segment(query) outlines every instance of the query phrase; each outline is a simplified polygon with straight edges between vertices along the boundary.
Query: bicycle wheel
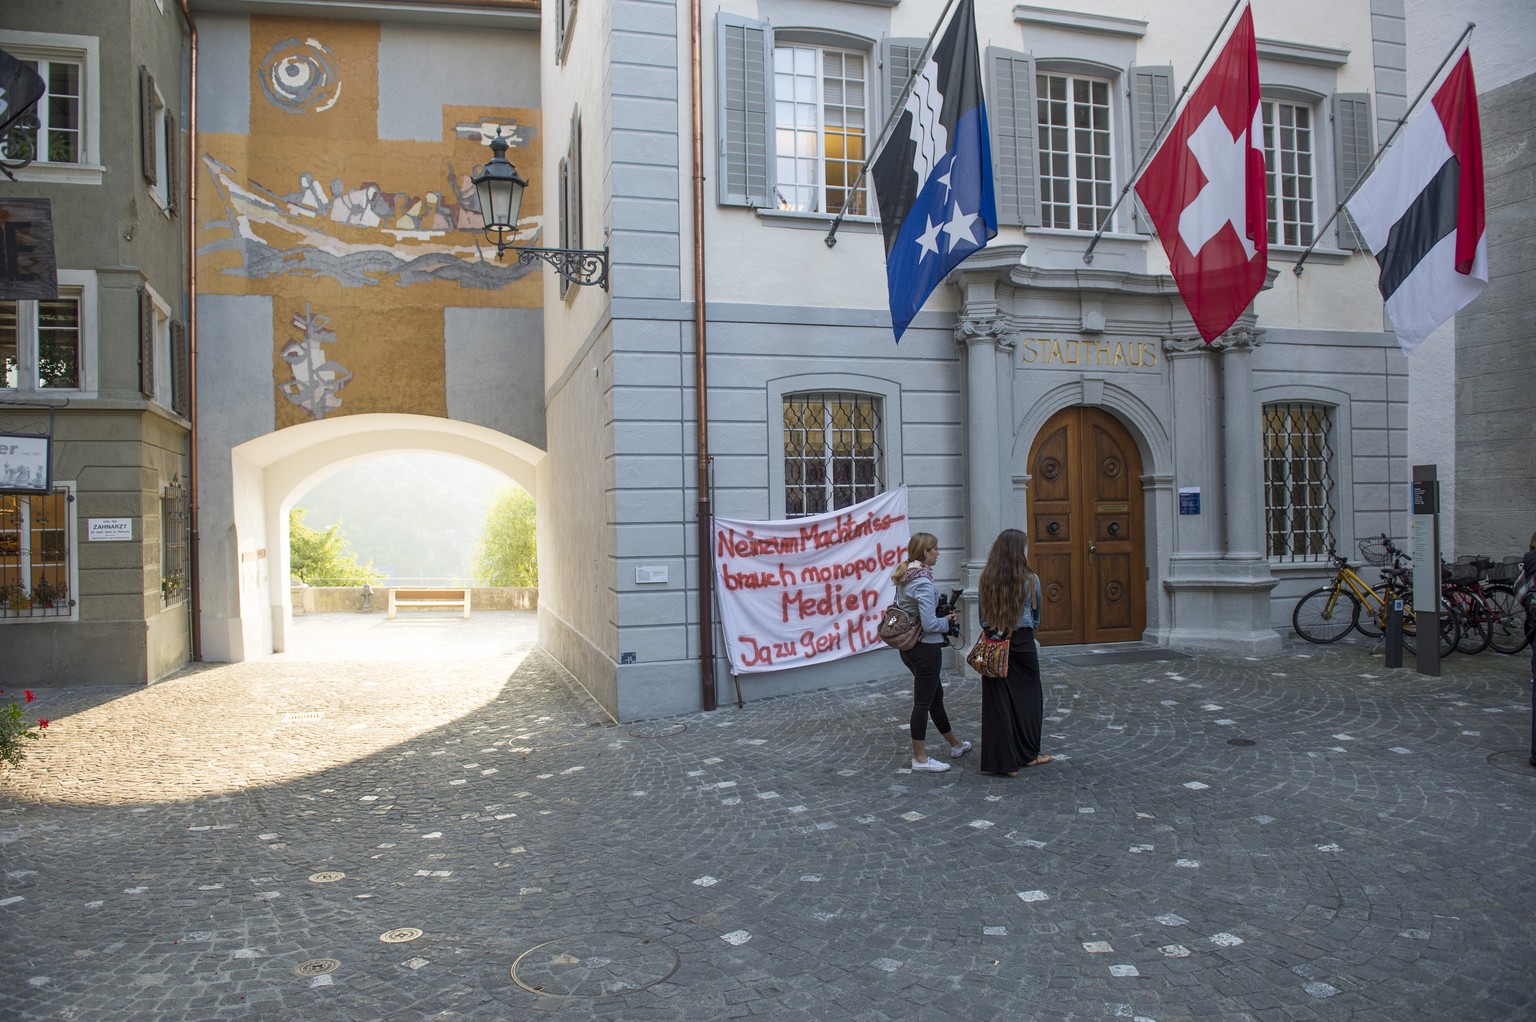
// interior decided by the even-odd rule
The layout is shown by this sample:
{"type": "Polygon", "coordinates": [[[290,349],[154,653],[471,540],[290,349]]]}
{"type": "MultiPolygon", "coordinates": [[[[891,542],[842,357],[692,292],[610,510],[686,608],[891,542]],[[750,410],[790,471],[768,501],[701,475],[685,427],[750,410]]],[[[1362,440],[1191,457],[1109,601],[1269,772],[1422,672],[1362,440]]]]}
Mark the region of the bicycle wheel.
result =
{"type": "Polygon", "coordinates": [[[1496,651],[1506,654],[1514,654],[1523,649],[1529,641],[1525,634],[1523,616],[1512,587],[1500,584],[1485,586],[1484,599],[1489,608],[1492,628],[1491,644],[1496,651]]]}
{"type": "MultiPolygon", "coordinates": [[[[1459,627],[1456,614],[1451,611],[1442,597],[1439,613],[1439,655],[1442,660],[1455,651],[1459,635],[1459,627]]],[[[1406,652],[1416,652],[1417,632],[1417,619],[1415,614],[1405,607],[1403,629],[1403,645],[1406,652]]]]}
{"type": "Polygon", "coordinates": [[[1356,626],[1359,613],[1359,605],[1354,596],[1335,587],[1323,587],[1304,595],[1297,603],[1293,611],[1293,626],[1297,634],[1305,640],[1317,644],[1328,644],[1338,641],[1356,626]]]}
{"type": "Polygon", "coordinates": [[[1455,643],[1455,651],[1468,655],[1475,655],[1488,648],[1492,638],[1492,627],[1491,612],[1481,595],[1475,590],[1465,586],[1449,586],[1444,591],[1444,598],[1456,620],[1458,631],[1455,643]]]}

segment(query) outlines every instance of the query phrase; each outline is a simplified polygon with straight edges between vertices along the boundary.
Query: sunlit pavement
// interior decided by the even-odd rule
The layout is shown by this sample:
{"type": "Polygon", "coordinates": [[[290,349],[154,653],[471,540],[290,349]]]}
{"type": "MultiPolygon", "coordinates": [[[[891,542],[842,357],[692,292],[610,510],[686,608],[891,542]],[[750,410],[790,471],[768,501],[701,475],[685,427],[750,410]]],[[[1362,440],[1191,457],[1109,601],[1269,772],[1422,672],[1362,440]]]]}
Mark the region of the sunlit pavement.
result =
{"type": "MultiPolygon", "coordinates": [[[[626,1019],[1078,1020],[1523,1020],[1536,1016],[1536,771],[1527,764],[1530,712],[1527,657],[1451,657],[1441,679],[1385,669],[1369,645],[1292,646],[1275,659],[1164,658],[1133,647],[1096,659],[1060,650],[1045,659],[1048,765],[1011,780],[977,775],[974,752],[945,774],[912,775],[904,754],[910,685],[872,656],[870,684],[756,702],[694,715],[617,726],[536,646],[532,615],[478,612],[469,622],[452,616],[323,615],[297,619],[293,651],[250,664],[198,666],[150,688],[39,688],[36,707],[54,723],[21,767],[0,777],[0,1020],[519,1019],[556,1015],[626,1019]]],[[[976,739],[976,682],[946,681],[957,730],[976,739]]]]}

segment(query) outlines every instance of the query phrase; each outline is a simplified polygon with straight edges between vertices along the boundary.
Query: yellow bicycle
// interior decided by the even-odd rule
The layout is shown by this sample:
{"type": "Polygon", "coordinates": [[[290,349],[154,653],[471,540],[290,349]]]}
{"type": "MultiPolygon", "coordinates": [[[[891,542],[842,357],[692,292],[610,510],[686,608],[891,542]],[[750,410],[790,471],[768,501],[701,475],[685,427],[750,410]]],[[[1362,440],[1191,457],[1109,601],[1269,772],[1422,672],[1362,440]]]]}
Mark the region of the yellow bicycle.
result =
{"type": "MultiPolygon", "coordinates": [[[[1403,640],[1405,649],[1413,652],[1417,621],[1411,606],[1411,592],[1403,565],[1407,555],[1384,536],[1360,542],[1361,554],[1369,561],[1382,565],[1382,582],[1375,586],[1368,584],[1330,545],[1329,556],[1336,572],[1329,584],[1309,592],[1298,600],[1292,616],[1294,630],[1304,640],[1318,644],[1334,643],[1356,628],[1368,637],[1379,638],[1384,634],[1389,613],[1396,600],[1403,599],[1403,640]]],[[[1454,615],[1442,612],[1439,623],[1441,656],[1448,655],[1455,647],[1458,630],[1454,615]]]]}

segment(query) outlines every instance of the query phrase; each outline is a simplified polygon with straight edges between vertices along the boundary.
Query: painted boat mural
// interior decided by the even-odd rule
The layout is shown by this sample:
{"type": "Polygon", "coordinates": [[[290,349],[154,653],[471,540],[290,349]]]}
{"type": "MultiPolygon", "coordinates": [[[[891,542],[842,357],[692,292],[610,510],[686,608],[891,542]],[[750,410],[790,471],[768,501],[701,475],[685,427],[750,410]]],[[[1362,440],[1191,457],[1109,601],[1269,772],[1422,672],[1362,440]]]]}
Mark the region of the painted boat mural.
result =
{"type": "MultiPolygon", "coordinates": [[[[232,249],[241,252],[242,265],[223,272],[260,280],[284,274],[331,278],[345,287],[372,287],[448,280],[467,288],[493,290],[526,276],[533,268],[511,259],[496,261],[494,248],[484,242],[478,201],[468,177],[448,166],[445,192],[419,195],[386,190],[373,181],[350,187],[335,179],[328,188],[308,171],[300,176],[298,191],[284,195],[242,177],[235,169],[206,153],[203,159],[225,209],[230,236],[201,246],[199,256],[232,249]]],[[[523,217],[515,241],[520,244],[535,244],[541,232],[540,217],[523,217]]]]}

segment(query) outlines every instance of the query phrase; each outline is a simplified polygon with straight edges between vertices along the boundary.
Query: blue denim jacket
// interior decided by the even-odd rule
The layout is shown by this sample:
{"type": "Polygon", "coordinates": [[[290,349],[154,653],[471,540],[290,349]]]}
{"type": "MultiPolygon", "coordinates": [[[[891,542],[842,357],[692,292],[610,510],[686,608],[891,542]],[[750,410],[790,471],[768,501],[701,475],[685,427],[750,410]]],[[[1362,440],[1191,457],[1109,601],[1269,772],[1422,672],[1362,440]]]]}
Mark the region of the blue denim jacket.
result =
{"type": "Polygon", "coordinates": [[[1037,629],[1039,625],[1041,597],[1039,577],[1031,573],[1025,584],[1025,601],[1019,619],[1015,627],[1019,629],[1028,628],[1037,629]]]}

